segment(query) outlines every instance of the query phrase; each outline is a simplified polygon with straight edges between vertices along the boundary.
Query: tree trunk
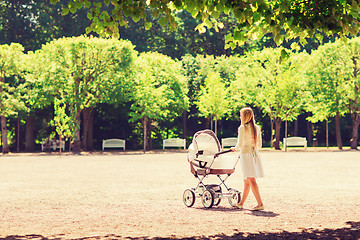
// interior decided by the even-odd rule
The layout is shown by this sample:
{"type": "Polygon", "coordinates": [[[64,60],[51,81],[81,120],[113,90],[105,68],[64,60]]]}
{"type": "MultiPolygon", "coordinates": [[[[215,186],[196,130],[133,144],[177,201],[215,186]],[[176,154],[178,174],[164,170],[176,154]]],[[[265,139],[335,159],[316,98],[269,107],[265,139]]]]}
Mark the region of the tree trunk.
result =
{"type": "Polygon", "coordinates": [[[89,151],[93,149],[92,148],[89,143],[90,143],[90,133],[91,123],[93,115],[93,108],[86,108],[82,110],[83,118],[83,128],[82,143],[82,147],[85,151],[89,151]]]}
{"type": "Polygon", "coordinates": [[[26,128],[25,145],[25,151],[30,152],[34,151],[35,149],[35,121],[33,118],[29,117],[26,121],[26,128]]]}
{"type": "Polygon", "coordinates": [[[297,118],[294,123],[294,136],[298,136],[298,124],[299,126],[298,122],[298,118],[297,118]]]}
{"type": "Polygon", "coordinates": [[[59,151],[61,155],[62,152],[62,144],[63,140],[61,135],[59,135],[59,147],[60,145],[59,151]]]}
{"type": "Polygon", "coordinates": [[[270,117],[270,121],[271,133],[271,137],[270,141],[271,149],[273,148],[274,142],[273,143],[274,137],[273,132],[274,128],[273,130],[274,119],[273,121],[272,117],[270,117]]]}
{"type": "Polygon", "coordinates": [[[75,134],[75,139],[73,143],[72,144],[72,152],[75,153],[80,153],[81,151],[81,143],[80,134],[81,118],[81,111],[79,110],[76,115],[76,124],[78,127],[78,128],[75,134]]]}
{"type": "Polygon", "coordinates": [[[281,129],[281,125],[282,121],[281,118],[277,117],[275,120],[275,149],[277,150],[281,150],[280,145],[280,139],[281,135],[280,133],[281,129]]]}
{"type": "Polygon", "coordinates": [[[215,134],[217,137],[217,124],[218,122],[216,118],[215,118],[214,122],[215,120],[215,134]]]}
{"type": "Polygon", "coordinates": [[[357,57],[353,57],[352,60],[353,60],[354,68],[354,94],[355,98],[353,104],[354,106],[352,110],[352,134],[351,145],[351,149],[357,149],[358,136],[359,120],[358,108],[356,107],[358,103],[359,89],[357,78],[359,69],[357,67],[357,57]]]}
{"type": "MultiPolygon", "coordinates": [[[[74,139],[73,143],[70,144],[72,149],[72,152],[75,153],[80,153],[81,151],[81,115],[82,111],[79,106],[76,106],[76,103],[75,106],[73,106],[76,112],[76,117],[75,122],[77,129],[75,133],[74,139]]],[[[75,88],[74,86],[75,92],[74,91],[75,97],[75,103],[79,101],[78,100],[80,89],[80,84],[81,80],[79,76],[78,78],[75,79],[75,88]]]]}
{"type": "Polygon", "coordinates": [[[328,119],[326,119],[326,147],[329,148],[329,133],[328,135],[329,130],[328,125],[328,119]]]}
{"type": "Polygon", "coordinates": [[[340,114],[338,110],[336,113],[335,121],[336,125],[336,138],[338,149],[342,149],[341,131],[340,128],[340,114]]]}
{"type": "Polygon", "coordinates": [[[353,112],[352,115],[352,134],[351,145],[351,149],[357,149],[358,136],[359,120],[359,114],[357,112],[353,112]]]}
{"type": "MultiPolygon", "coordinates": [[[[285,138],[287,142],[288,132],[287,130],[288,126],[287,122],[289,121],[285,120],[285,138]]],[[[287,151],[287,147],[288,146],[284,145],[284,150],[287,151]]]]}
{"type": "Polygon", "coordinates": [[[210,120],[211,122],[210,118],[205,118],[205,129],[210,129],[210,120]]]}
{"type": "Polygon", "coordinates": [[[1,117],[1,130],[2,142],[3,146],[2,149],[2,153],[9,153],[10,151],[7,138],[7,133],[6,118],[5,116],[1,116],[0,119],[1,117]]]}
{"type": "Polygon", "coordinates": [[[144,134],[143,138],[144,136],[143,142],[144,140],[143,146],[143,150],[145,154],[147,147],[147,118],[145,117],[144,116],[142,120],[143,124],[143,136],[144,134]]]}
{"type": "MultiPolygon", "coordinates": [[[[307,138],[308,146],[311,146],[312,144],[313,137],[312,130],[312,123],[309,121],[307,121],[307,138]]],[[[312,114],[310,113],[306,114],[309,116],[312,114]]]]}
{"type": "Polygon", "coordinates": [[[21,119],[17,118],[17,129],[16,133],[17,143],[17,151],[19,154],[20,150],[20,120],[21,119]]]}
{"type": "Polygon", "coordinates": [[[182,115],[183,125],[183,138],[186,139],[187,135],[187,112],[185,111],[184,110],[182,115]]]}
{"type": "Polygon", "coordinates": [[[90,113],[88,108],[84,108],[82,112],[83,116],[83,120],[82,137],[81,141],[82,147],[85,151],[89,150],[87,148],[87,141],[88,129],[89,117],[90,113]]]}
{"type": "Polygon", "coordinates": [[[152,133],[151,135],[152,131],[152,119],[149,118],[148,121],[148,150],[152,150],[153,149],[152,144],[152,133]]]}
{"type": "Polygon", "coordinates": [[[94,117],[94,111],[91,111],[89,122],[88,137],[87,146],[89,151],[93,151],[94,149],[94,119],[95,115],[94,117]]]}

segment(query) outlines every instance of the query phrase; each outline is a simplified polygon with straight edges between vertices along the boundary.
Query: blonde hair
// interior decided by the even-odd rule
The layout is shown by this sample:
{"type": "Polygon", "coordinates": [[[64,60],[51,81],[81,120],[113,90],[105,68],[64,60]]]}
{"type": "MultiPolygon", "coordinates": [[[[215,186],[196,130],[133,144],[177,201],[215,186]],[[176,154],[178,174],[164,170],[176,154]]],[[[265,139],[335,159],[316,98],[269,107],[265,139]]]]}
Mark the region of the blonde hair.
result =
{"type": "Polygon", "coordinates": [[[254,141],[256,144],[257,136],[256,126],[255,122],[253,110],[249,107],[245,107],[240,110],[240,115],[241,115],[244,122],[241,122],[241,125],[245,125],[243,126],[250,125],[251,127],[254,141]]]}

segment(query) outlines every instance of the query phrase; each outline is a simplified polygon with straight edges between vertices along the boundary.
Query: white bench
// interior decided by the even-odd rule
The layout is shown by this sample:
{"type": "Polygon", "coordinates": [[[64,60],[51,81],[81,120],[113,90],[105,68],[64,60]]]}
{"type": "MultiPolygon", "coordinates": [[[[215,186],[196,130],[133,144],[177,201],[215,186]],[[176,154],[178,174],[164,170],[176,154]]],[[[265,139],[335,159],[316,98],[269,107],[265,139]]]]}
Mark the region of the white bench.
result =
{"type": "Polygon", "coordinates": [[[177,138],[171,138],[163,140],[163,149],[165,149],[167,147],[184,147],[182,148],[186,149],[186,141],[185,139],[177,138]]]}
{"type": "Polygon", "coordinates": [[[221,141],[222,149],[224,149],[224,147],[232,147],[236,146],[237,142],[237,138],[235,137],[230,137],[228,138],[222,138],[221,141]]]}
{"type": "Polygon", "coordinates": [[[305,148],[306,150],[307,148],[307,141],[305,137],[288,137],[283,139],[283,143],[285,148],[289,146],[301,146],[305,148]]]}
{"type": "Polygon", "coordinates": [[[119,139],[106,139],[108,140],[103,140],[102,147],[103,152],[105,148],[123,148],[124,151],[125,149],[125,140],[119,139]]]}

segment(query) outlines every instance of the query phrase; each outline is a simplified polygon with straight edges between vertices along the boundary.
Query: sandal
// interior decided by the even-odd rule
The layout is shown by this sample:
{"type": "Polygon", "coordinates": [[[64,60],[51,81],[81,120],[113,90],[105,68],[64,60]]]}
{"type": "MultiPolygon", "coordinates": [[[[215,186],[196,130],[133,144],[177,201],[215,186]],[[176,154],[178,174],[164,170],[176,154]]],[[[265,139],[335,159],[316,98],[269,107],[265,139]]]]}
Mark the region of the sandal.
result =
{"type": "Polygon", "coordinates": [[[264,205],[260,206],[257,206],[251,209],[253,211],[257,211],[264,210],[264,205]]]}
{"type": "Polygon", "coordinates": [[[243,209],[243,205],[239,204],[241,203],[236,203],[238,204],[235,204],[235,208],[236,207],[240,209],[243,209]]]}

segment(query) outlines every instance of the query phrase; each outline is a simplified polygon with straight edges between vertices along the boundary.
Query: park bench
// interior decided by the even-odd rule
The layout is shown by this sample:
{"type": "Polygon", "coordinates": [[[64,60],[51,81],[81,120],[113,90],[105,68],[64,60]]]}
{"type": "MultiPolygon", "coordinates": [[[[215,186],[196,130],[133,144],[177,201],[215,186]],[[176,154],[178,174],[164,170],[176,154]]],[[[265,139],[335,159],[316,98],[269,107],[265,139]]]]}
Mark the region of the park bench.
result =
{"type": "Polygon", "coordinates": [[[237,138],[235,137],[231,137],[227,138],[222,138],[221,141],[222,149],[224,149],[224,147],[234,147],[237,143],[237,138]]]}
{"type": "Polygon", "coordinates": [[[305,148],[306,150],[307,148],[307,141],[305,137],[288,137],[283,139],[283,143],[285,148],[289,146],[301,146],[305,148]]]}
{"type": "Polygon", "coordinates": [[[108,140],[103,140],[102,147],[103,152],[105,148],[123,148],[124,151],[125,149],[125,140],[119,139],[106,139],[108,140]]]}
{"type": "Polygon", "coordinates": [[[180,147],[186,149],[186,141],[185,139],[177,138],[171,138],[163,140],[163,149],[165,149],[167,147],[180,147]]]}

